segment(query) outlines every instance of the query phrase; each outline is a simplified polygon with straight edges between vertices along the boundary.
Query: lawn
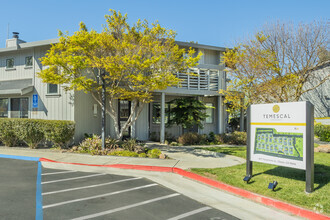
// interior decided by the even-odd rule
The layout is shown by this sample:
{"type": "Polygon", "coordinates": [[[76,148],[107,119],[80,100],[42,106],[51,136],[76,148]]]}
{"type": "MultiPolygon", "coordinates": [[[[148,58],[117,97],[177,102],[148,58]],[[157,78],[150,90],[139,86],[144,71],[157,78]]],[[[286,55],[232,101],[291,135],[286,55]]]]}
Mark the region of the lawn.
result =
{"type": "MultiPolygon", "coordinates": [[[[301,170],[254,162],[253,165],[253,177],[248,185],[243,180],[246,170],[246,164],[223,168],[205,169],[196,168],[192,169],[192,172],[209,177],[211,177],[222,182],[253,192],[280,200],[319,212],[326,214],[330,214],[330,154],[315,152],[314,156],[315,170],[314,186],[315,190],[312,194],[305,194],[305,171],[301,170]],[[274,180],[278,181],[278,185],[274,192],[268,189],[268,184],[274,180]]],[[[204,149],[246,158],[246,147],[210,147],[204,149]]]]}

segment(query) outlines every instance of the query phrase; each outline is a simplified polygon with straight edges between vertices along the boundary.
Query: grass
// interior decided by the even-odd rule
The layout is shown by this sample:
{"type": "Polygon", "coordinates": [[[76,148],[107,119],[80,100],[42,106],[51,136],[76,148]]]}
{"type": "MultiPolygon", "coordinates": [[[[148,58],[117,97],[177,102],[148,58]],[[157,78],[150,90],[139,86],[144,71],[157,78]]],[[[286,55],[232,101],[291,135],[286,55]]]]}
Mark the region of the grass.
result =
{"type": "Polygon", "coordinates": [[[238,147],[234,146],[232,147],[212,147],[196,148],[197,149],[201,149],[205,150],[212,151],[225,154],[231,155],[239,157],[246,158],[246,147],[238,147]]]}
{"type": "MultiPolygon", "coordinates": [[[[314,157],[315,168],[314,177],[314,192],[310,194],[305,194],[305,171],[296,169],[254,162],[253,165],[253,177],[249,184],[247,184],[242,180],[245,176],[246,168],[245,164],[224,168],[204,169],[196,168],[192,169],[192,172],[209,177],[211,176],[220,181],[253,192],[280,200],[306,208],[325,214],[330,214],[330,154],[315,152],[314,157]],[[274,180],[278,181],[278,185],[274,192],[268,189],[268,184],[274,180]]],[[[226,154],[228,154],[245,158],[246,156],[246,147],[219,147],[211,147],[206,149],[226,154]]]]}

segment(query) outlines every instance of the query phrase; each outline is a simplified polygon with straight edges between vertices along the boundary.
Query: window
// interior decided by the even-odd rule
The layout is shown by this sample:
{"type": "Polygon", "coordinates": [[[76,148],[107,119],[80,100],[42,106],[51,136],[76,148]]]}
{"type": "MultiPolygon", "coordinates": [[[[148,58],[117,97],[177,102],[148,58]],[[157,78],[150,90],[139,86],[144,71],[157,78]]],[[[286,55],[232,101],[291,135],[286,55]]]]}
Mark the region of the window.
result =
{"type": "Polygon", "coordinates": [[[8,98],[0,98],[0,118],[8,118],[8,98]]]}
{"type": "Polygon", "coordinates": [[[47,93],[50,94],[58,94],[58,84],[47,84],[48,89],[47,87],[47,93]]]}
{"type": "Polygon", "coordinates": [[[11,112],[11,118],[28,118],[28,98],[11,98],[10,102],[11,112]]]}
{"type": "Polygon", "coordinates": [[[26,57],[25,58],[25,67],[32,67],[33,65],[33,61],[32,56],[28,56],[26,57]]]}
{"type": "MultiPolygon", "coordinates": [[[[152,103],[152,123],[156,124],[160,124],[161,122],[161,107],[160,103],[152,103]]],[[[165,103],[165,123],[168,123],[170,111],[170,105],[169,103],[165,103]]]]}
{"type": "Polygon", "coordinates": [[[206,107],[207,107],[206,111],[207,117],[205,120],[206,123],[213,123],[214,112],[214,108],[212,103],[206,103],[206,107]]]}
{"type": "Polygon", "coordinates": [[[14,58],[8,58],[10,59],[6,59],[6,69],[10,69],[14,68],[14,58]]]}

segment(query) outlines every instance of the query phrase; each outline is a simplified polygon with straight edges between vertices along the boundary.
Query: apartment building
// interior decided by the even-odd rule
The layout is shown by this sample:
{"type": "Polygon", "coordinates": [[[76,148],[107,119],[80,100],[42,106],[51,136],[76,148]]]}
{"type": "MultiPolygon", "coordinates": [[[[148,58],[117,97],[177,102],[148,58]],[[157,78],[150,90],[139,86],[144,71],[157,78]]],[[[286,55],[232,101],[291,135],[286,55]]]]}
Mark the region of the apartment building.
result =
{"type": "MultiPolygon", "coordinates": [[[[57,120],[70,120],[76,122],[75,142],[81,141],[85,133],[101,134],[101,109],[91,95],[76,91],[65,91],[62,85],[49,84],[43,83],[36,73],[47,67],[42,65],[40,61],[52,44],[56,44],[59,39],[54,39],[31,42],[26,42],[20,39],[16,31],[13,38],[6,41],[6,48],[0,48],[0,118],[27,118],[57,120]]],[[[217,133],[223,133],[225,128],[225,108],[222,95],[217,91],[226,87],[226,76],[223,65],[219,65],[221,56],[226,48],[177,41],[178,45],[183,48],[193,47],[197,52],[201,51],[203,55],[199,61],[199,66],[188,70],[197,74],[193,76],[183,73],[175,73],[182,81],[181,85],[154,92],[153,102],[145,106],[137,121],[130,128],[125,135],[141,140],[148,140],[152,132],[163,137],[165,132],[174,136],[181,135],[182,130],[179,126],[165,127],[167,117],[162,108],[170,108],[169,101],[179,97],[195,97],[211,107],[206,110],[209,116],[205,121],[203,129],[196,129],[200,134],[217,133]],[[161,123],[163,117],[165,123],[161,123]]],[[[120,122],[124,122],[131,113],[129,101],[121,100],[116,103],[120,122]]],[[[106,122],[106,134],[115,137],[112,119],[107,115],[106,122]]]]}

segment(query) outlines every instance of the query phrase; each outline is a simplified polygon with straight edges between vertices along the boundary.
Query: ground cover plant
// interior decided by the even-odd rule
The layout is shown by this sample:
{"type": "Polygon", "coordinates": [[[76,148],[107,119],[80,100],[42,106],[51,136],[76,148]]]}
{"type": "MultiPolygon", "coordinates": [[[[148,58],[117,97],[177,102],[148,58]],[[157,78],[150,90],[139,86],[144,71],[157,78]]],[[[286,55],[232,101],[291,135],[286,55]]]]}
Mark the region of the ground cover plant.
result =
{"type": "Polygon", "coordinates": [[[79,145],[71,148],[71,152],[82,153],[87,153],[93,155],[101,155],[116,156],[139,157],[157,158],[161,158],[165,159],[167,157],[158,149],[150,149],[144,146],[144,143],[138,141],[134,139],[129,139],[122,141],[108,137],[105,141],[105,150],[102,149],[102,141],[100,136],[96,135],[92,135],[86,137],[79,145]]]}
{"type": "MultiPolygon", "coordinates": [[[[310,194],[305,194],[305,172],[301,170],[273,165],[266,164],[255,162],[253,164],[253,177],[248,185],[243,180],[246,170],[246,165],[244,164],[230,167],[209,169],[195,168],[191,171],[222,182],[253,192],[280,200],[319,212],[325,214],[330,214],[330,183],[330,154],[314,152],[315,173],[314,184],[315,191],[310,194]],[[268,189],[268,184],[274,180],[278,181],[278,185],[274,192],[268,189]]],[[[246,147],[215,147],[211,148],[206,148],[206,149],[226,154],[237,156],[244,158],[246,157],[246,147]]]]}

